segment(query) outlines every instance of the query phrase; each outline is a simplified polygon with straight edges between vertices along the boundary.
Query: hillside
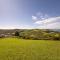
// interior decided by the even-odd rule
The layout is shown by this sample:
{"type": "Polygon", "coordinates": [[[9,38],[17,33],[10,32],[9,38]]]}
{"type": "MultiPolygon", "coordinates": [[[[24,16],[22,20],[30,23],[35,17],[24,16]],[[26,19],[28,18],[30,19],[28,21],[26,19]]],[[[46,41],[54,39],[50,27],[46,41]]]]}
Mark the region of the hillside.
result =
{"type": "Polygon", "coordinates": [[[3,36],[7,37],[11,37],[15,36],[15,34],[16,30],[19,34],[19,37],[25,39],[30,39],[37,40],[35,39],[40,40],[60,40],[60,32],[59,32],[56,30],[43,29],[13,29],[11,30],[0,30],[0,37],[3,36]]]}

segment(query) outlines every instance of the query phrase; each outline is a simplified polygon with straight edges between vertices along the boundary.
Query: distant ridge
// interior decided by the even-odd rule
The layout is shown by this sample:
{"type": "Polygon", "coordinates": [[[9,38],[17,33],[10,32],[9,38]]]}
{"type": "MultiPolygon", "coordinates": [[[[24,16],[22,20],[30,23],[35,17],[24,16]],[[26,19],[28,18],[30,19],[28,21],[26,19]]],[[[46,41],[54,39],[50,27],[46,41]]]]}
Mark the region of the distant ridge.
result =
{"type": "Polygon", "coordinates": [[[51,29],[54,31],[60,32],[60,29],[51,29]]]}

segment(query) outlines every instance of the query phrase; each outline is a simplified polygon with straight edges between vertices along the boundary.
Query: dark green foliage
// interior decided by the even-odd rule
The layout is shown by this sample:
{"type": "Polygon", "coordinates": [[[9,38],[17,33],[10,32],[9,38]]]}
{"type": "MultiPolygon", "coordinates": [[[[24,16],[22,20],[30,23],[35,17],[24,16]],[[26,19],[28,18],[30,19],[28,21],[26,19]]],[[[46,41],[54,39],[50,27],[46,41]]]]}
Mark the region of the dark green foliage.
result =
{"type": "Polygon", "coordinates": [[[15,33],[15,36],[19,36],[19,32],[17,30],[15,33]]]}

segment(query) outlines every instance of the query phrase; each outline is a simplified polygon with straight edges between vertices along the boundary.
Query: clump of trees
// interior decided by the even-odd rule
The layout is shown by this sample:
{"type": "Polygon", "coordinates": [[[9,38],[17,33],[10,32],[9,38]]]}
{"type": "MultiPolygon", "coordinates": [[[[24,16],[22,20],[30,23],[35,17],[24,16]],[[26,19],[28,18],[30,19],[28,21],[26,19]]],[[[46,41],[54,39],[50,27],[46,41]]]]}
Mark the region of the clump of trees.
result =
{"type": "Polygon", "coordinates": [[[15,36],[19,36],[19,32],[17,30],[15,33],[15,36]]]}

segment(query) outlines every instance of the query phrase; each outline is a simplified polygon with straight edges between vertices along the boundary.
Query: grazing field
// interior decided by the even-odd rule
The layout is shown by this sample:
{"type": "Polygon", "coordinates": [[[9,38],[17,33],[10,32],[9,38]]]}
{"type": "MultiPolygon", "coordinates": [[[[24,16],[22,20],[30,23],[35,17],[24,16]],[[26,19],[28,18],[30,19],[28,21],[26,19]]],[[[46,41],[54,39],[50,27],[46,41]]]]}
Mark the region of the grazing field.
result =
{"type": "Polygon", "coordinates": [[[60,41],[54,41],[50,40],[52,41],[48,40],[27,40],[16,38],[1,38],[0,41],[0,60],[60,60],[60,41]]]}

